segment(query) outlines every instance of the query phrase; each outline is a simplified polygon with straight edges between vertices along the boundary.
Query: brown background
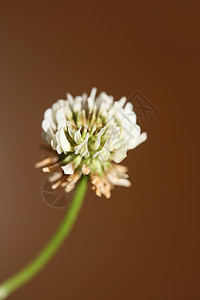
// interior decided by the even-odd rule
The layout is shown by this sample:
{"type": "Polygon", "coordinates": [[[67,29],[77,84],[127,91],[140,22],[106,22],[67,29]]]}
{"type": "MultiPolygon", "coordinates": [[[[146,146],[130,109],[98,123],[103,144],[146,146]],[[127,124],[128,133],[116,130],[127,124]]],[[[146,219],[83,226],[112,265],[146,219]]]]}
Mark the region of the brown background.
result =
{"type": "Polygon", "coordinates": [[[1,173],[0,228],[0,281],[8,277],[32,259],[51,236],[60,223],[65,213],[65,209],[57,210],[46,205],[41,196],[41,185],[46,175],[32,167],[41,155],[40,125],[44,110],[68,91],[75,95],[89,91],[94,86],[111,94],[117,99],[124,95],[129,96],[136,90],[140,90],[159,111],[159,115],[142,121],[142,129],[148,132],[148,141],[130,153],[126,160],[133,185],[131,189],[121,188],[114,189],[111,200],[97,198],[89,189],[81,214],[72,233],[59,252],[46,268],[30,283],[12,295],[9,299],[62,299],[79,300],[141,299],[192,300],[200,299],[200,277],[199,208],[198,127],[199,110],[200,26],[200,1],[131,1],[94,3],[94,1],[42,1],[0,1],[0,34],[1,38],[0,57],[1,61],[0,96],[1,101],[0,118],[1,137],[0,158],[1,173]]]}

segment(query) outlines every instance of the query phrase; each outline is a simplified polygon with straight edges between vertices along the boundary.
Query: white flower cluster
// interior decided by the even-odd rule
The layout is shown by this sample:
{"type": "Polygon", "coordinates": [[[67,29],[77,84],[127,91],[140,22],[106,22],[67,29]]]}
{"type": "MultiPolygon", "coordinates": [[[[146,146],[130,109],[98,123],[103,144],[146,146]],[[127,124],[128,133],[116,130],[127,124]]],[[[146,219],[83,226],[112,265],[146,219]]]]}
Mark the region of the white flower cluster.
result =
{"type": "Polygon", "coordinates": [[[141,133],[140,127],[136,123],[136,115],[130,102],[125,103],[127,98],[123,97],[118,101],[114,101],[113,97],[103,92],[96,97],[96,88],[93,88],[89,96],[86,94],[73,98],[69,93],[66,100],[59,100],[50,108],[45,111],[44,118],[42,123],[43,137],[54,151],[51,155],[36,164],[36,167],[42,168],[44,172],[51,173],[50,180],[52,183],[52,190],[63,186],[68,194],[73,189],[82,175],[89,175],[93,190],[99,196],[103,195],[108,198],[111,196],[111,191],[115,185],[130,187],[131,183],[128,179],[127,168],[119,164],[127,155],[128,150],[133,149],[141,143],[145,141],[147,137],[146,133],[141,133]]]}
{"type": "Polygon", "coordinates": [[[141,129],[136,123],[136,115],[133,110],[133,105],[129,102],[126,103],[126,98],[122,97],[119,101],[114,101],[113,97],[103,92],[96,97],[96,88],[93,88],[89,96],[86,94],[74,98],[69,93],[66,100],[59,100],[50,108],[45,111],[44,118],[42,123],[43,135],[46,140],[57,153],[65,157],[63,169],[65,174],[72,174],[76,168],[87,166],[97,168],[99,164],[103,164],[108,161],[113,161],[119,164],[127,155],[127,151],[133,149],[141,143],[145,141],[147,137],[146,133],[141,133],[141,129]]]}

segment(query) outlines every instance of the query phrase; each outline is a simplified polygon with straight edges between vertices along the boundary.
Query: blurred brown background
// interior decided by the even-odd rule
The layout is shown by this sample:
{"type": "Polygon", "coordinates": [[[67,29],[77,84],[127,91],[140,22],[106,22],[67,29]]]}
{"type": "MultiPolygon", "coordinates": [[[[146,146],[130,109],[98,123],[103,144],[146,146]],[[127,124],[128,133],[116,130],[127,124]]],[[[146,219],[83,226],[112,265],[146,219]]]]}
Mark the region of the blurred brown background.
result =
{"type": "Polygon", "coordinates": [[[41,153],[40,123],[43,117],[44,110],[68,91],[75,95],[87,92],[94,86],[111,94],[117,99],[124,95],[129,96],[138,89],[160,113],[155,117],[151,115],[141,121],[142,129],[148,132],[148,141],[130,153],[124,163],[129,166],[129,172],[133,185],[131,189],[117,188],[113,191],[111,199],[99,198],[89,189],[79,218],[70,236],[58,253],[46,268],[34,280],[12,295],[10,299],[33,299],[108,300],[113,299],[192,300],[200,299],[199,189],[199,167],[198,163],[199,143],[197,145],[200,102],[199,97],[200,37],[200,1],[131,1],[94,3],[94,1],[0,1],[0,35],[1,39],[0,56],[1,65],[0,92],[1,105],[0,114],[1,136],[0,159],[1,170],[0,233],[0,281],[11,275],[31,260],[49,239],[60,223],[65,213],[65,209],[57,210],[46,205],[41,196],[41,185],[46,175],[32,167],[39,158],[41,153]]]}

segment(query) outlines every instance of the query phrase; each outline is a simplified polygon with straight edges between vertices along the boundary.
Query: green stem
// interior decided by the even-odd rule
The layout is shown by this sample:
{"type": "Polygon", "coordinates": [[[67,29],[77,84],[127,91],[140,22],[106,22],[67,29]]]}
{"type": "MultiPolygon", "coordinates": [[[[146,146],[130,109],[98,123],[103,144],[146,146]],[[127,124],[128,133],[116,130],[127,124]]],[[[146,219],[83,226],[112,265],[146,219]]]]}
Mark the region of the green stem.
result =
{"type": "Polygon", "coordinates": [[[68,235],[77,217],[81,207],[87,187],[87,176],[83,176],[79,184],[77,189],[73,200],[71,203],[67,213],[59,228],[55,234],[52,238],[44,248],[33,261],[18,273],[9,279],[4,282],[0,285],[0,300],[7,298],[7,296],[22,286],[34,277],[37,273],[43,269],[57,251],[65,239],[68,235]]]}

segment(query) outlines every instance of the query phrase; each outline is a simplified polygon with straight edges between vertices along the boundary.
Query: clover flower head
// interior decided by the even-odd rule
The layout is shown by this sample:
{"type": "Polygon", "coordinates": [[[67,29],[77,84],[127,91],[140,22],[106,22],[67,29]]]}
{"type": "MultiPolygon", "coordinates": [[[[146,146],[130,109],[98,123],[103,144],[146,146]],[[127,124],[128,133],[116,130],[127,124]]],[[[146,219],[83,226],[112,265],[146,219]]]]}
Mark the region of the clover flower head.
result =
{"type": "Polygon", "coordinates": [[[146,140],[147,136],[146,133],[141,133],[141,129],[136,123],[136,115],[133,110],[133,105],[129,102],[126,103],[126,97],[122,97],[120,100],[116,101],[110,96],[103,92],[96,97],[97,88],[93,88],[89,96],[86,94],[73,98],[71,94],[67,94],[67,98],[59,100],[44,112],[44,119],[42,123],[42,133],[43,137],[51,149],[52,154],[40,162],[36,164],[36,167],[42,167],[44,172],[51,173],[52,188],[54,189],[60,186],[65,187],[66,192],[70,192],[82,175],[87,175],[91,178],[92,187],[98,196],[104,195],[109,199],[111,190],[115,185],[126,186],[130,186],[131,184],[126,173],[128,168],[118,164],[127,156],[127,151],[133,149],[146,140]]]}

